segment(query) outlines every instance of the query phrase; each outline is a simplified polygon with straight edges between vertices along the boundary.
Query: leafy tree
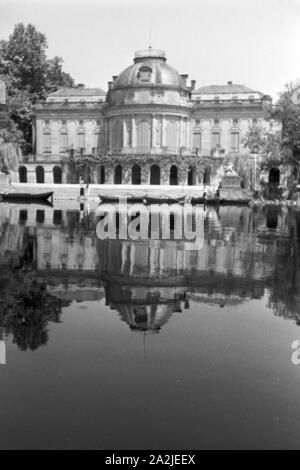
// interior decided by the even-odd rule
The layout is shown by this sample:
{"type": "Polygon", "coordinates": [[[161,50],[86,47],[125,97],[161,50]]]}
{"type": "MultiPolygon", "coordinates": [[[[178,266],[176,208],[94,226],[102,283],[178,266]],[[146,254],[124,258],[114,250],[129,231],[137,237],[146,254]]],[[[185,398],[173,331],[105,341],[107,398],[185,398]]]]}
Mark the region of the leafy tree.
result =
{"type": "Polygon", "coordinates": [[[0,74],[5,81],[7,92],[7,105],[8,115],[23,133],[24,138],[26,145],[23,143],[23,149],[26,153],[31,151],[32,106],[37,102],[46,98],[47,94],[56,90],[61,87],[70,87],[74,86],[74,81],[71,76],[62,70],[62,64],[63,60],[59,57],[48,59],[46,54],[47,46],[46,36],[38,31],[32,24],[25,25],[21,23],[16,25],[8,40],[0,40],[0,74]]]}
{"type": "Polygon", "coordinates": [[[75,85],[74,81],[71,76],[62,70],[63,58],[55,56],[53,59],[49,59],[47,62],[46,88],[47,94],[56,91],[58,88],[63,87],[65,88],[72,87],[75,85]]]}
{"type": "Polygon", "coordinates": [[[279,164],[283,162],[283,158],[281,150],[282,144],[282,135],[281,126],[277,124],[273,124],[271,121],[271,117],[269,115],[269,124],[267,127],[258,125],[252,126],[249,130],[245,137],[244,143],[244,147],[249,150],[250,154],[259,154],[263,156],[261,163],[261,168],[270,168],[275,164],[279,164]]]}
{"type": "Polygon", "coordinates": [[[295,176],[299,181],[300,171],[300,100],[298,97],[298,90],[300,92],[300,81],[295,82],[292,82],[286,85],[284,90],[281,94],[277,104],[272,114],[274,118],[280,120],[282,124],[282,140],[281,145],[284,162],[293,165],[295,176]]]}

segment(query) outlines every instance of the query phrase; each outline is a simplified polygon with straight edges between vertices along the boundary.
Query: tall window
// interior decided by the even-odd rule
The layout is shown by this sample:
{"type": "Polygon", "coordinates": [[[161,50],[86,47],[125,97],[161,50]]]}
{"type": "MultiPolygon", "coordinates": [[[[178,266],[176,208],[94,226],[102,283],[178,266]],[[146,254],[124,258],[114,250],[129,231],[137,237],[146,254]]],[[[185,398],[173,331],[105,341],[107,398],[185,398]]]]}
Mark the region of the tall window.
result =
{"type": "Polygon", "coordinates": [[[239,133],[237,132],[232,132],[231,135],[231,149],[234,151],[238,151],[239,147],[239,133]]]}
{"type": "Polygon", "coordinates": [[[96,132],[98,131],[94,132],[94,145],[93,147],[97,150],[99,147],[100,149],[100,132],[96,132]]]}
{"type": "Polygon", "coordinates": [[[62,182],[62,171],[61,167],[57,166],[56,166],[54,167],[53,168],[53,180],[54,184],[61,184],[62,182]]]}
{"type": "Polygon", "coordinates": [[[213,132],[212,135],[212,147],[214,148],[218,145],[220,145],[220,132],[213,132]]]}
{"type": "Polygon", "coordinates": [[[51,153],[51,133],[49,132],[44,132],[43,137],[43,152],[47,153],[51,153]]]}
{"type": "Polygon", "coordinates": [[[114,180],[114,184],[122,184],[122,166],[120,164],[115,167],[114,180]]]}
{"type": "Polygon", "coordinates": [[[101,184],[105,184],[105,170],[104,166],[100,166],[102,167],[98,168],[98,183],[101,184]]]}
{"type": "Polygon", "coordinates": [[[140,151],[148,151],[150,147],[150,139],[151,135],[150,126],[150,122],[145,120],[143,120],[137,123],[137,146],[140,151]]]}
{"type": "Polygon", "coordinates": [[[175,120],[168,120],[167,123],[167,128],[166,143],[168,148],[173,149],[177,149],[178,147],[179,130],[178,126],[178,122],[175,120]]]}
{"type": "Polygon", "coordinates": [[[84,149],[85,147],[85,135],[82,131],[82,133],[78,133],[77,138],[78,136],[78,148],[80,149],[84,149]]]}
{"type": "Polygon", "coordinates": [[[66,152],[68,148],[68,136],[67,132],[62,132],[60,135],[60,151],[62,152],[66,152]]]}
{"type": "Polygon", "coordinates": [[[140,185],[141,183],[141,167],[138,165],[134,165],[132,168],[132,184],[136,185],[140,185]]]}
{"type": "Polygon", "coordinates": [[[19,182],[22,183],[27,183],[27,171],[26,167],[22,166],[20,166],[19,169],[19,182]]]}
{"type": "Polygon", "coordinates": [[[177,166],[173,165],[172,165],[170,169],[169,180],[169,184],[172,185],[178,185],[178,171],[177,166]]]}
{"type": "Polygon", "coordinates": [[[37,168],[36,166],[36,182],[39,183],[44,183],[45,181],[44,168],[42,166],[38,166],[37,168]]]}
{"type": "Polygon", "coordinates": [[[193,149],[195,150],[199,150],[197,151],[201,150],[201,133],[197,132],[199,133],[194,133],[193,136],[193,149]]]}

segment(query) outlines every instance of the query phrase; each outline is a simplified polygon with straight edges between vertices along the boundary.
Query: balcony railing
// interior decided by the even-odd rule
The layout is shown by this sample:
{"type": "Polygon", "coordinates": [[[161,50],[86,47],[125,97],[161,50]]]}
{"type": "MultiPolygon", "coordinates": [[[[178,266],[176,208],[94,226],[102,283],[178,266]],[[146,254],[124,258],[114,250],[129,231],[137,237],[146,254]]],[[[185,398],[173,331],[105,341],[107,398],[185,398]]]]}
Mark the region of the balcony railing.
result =
{"type": "Polygon", "coordinates": [[[148,50],[144,50],[136,51],[135,54],[135,58],[152,57],[157,57],[166,58],[166,54],[165,51],[153,49],[149,48],[148,50]]]}

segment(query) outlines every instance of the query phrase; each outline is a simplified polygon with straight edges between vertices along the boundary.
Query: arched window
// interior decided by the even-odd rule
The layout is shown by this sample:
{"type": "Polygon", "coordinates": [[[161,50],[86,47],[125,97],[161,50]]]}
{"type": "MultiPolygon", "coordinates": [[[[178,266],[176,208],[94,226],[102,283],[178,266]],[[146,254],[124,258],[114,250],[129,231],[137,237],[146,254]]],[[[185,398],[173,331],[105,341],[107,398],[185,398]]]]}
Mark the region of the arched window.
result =
{"type": "Polygon", "coordinates": [[[196,175],[195,168],[193,167],[189,167],[188,176],[188,185],[196,185],[196,175]]]}
{"type": "Polygon", "coordinates": [[[57,166],[54,166],[53,169],[53,180],[54,184],[61,184],[62,182],[62,171],[61,167],[57,166]]]}
{"type": "Polygon", "coordinates": [[[159,166],[154,164],[154,165],[151,166],[150,173],[150,184],[153,185],[160,185],[161,175],[160,171],[160,167],[159,166]]]}
{"type": "Polygon", "coordinates": [[[27,183],[27,168],[23,166],[20,166],[19,169],[19,182],[22,183],[27,183]]]}
{"type": "Polygon", "coordinates": [[[178,171],[177,166],[173,165],[172,165],[170,169],[170,174],[169,181],[170,185],[178,185],[178,171]]]}
{"type": "Polygon", "coordinates": [[[38,166],[37,168],[36,166],[36,182],[39,183],[43,183],[45,182],[44,169],[42,166],[38,166]]]}
{"type": "Polygon", "coordinates": [[[142,82],[149,82],[151,78],[152,70],[149,66],[141,66],[138,73],[137,78],[142,82]]]}
{"type": "Polygon", "coordinates": [[[100,166],[98,169],[98,183],[101,184],[105,184],[105,168],[104,166],[100,166]]]}
{"type": "Polygon", "coordinates": [[[136,185],[140,185],[141,183],[141,169],[139,165],[134,165],[132,169],[132,184],[136,185]]]}
{"type": "Polygon", "coordinates": [[[114,184],[122,184],[122,167],[119,163],[115,168],[114,177],[114,184]]]}

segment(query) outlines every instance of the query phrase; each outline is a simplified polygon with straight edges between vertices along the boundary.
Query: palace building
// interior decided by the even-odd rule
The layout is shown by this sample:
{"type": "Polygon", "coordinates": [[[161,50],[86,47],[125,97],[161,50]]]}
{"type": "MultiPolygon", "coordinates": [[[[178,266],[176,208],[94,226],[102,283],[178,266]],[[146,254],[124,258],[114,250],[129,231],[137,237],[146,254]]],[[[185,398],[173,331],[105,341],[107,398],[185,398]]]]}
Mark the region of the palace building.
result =
{"type": "Polygon", "coordinates": [[[107,92],[97,88],[86,88],[82,85],[69,89],[61,89],[49,95],[46,101],[35,106],[33,126],[33,155],[25,157],[19,169],[19,183],[78,183],[81,176],[88,183],[95,184],[196,185],[217,184],[222,174],[222,167],[226,159],[230,159],[237,166],[247,153],[243,142],[250,127],[270,125],[265,119],[266,109],[271,103],[270,96],[244,86],[229,82],[224,86],[217,85],[205,86],[197,89],[195,79],[188,83],[188,75],[179,73],[168,64],[165,52],[149,48],[135,53],[133,63],[109,82],[107,92]]]}

